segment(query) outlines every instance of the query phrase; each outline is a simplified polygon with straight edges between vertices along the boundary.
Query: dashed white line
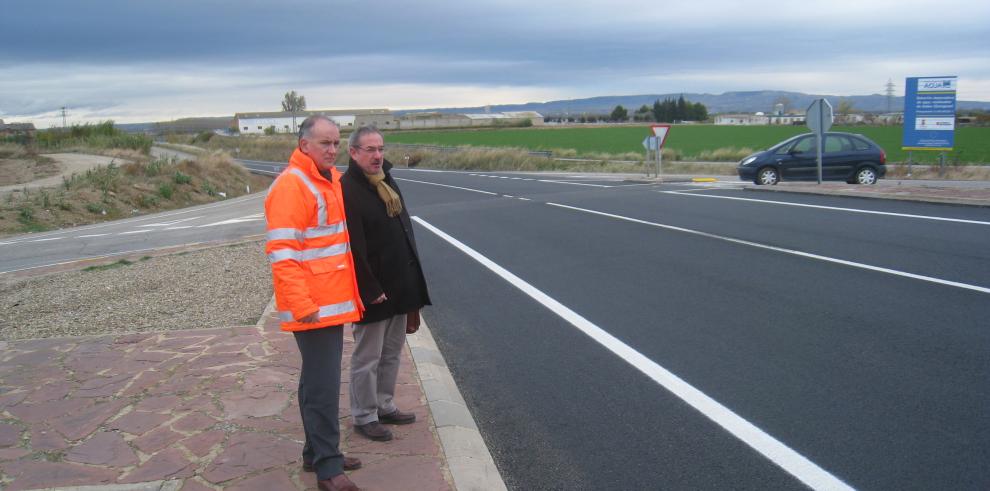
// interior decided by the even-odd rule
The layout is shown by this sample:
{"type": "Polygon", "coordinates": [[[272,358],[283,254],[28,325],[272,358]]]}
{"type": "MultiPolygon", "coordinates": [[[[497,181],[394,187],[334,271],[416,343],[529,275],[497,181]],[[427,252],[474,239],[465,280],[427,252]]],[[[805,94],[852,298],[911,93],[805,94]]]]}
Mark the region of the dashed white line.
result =
{"type": "Polygon", "coordinates": [[[593,323],[476,251],[418,217],[412,219],[469,256],[568,322],[605,348],[612,352],[746,444],[763,455],[790,474],[813,489],[853,490],[849,485],[702,392],[593,323]]]}
{"type": "Polygon", "coordinates": [[[144,233],[148,233],[152,231],[153,230],[133,230],[135,231],[130,231],[118,233],[118,235],[127,235],[144,233]]]}
{"type": "Polygon", "coordinates": [[[98,237],[107,236],[111,234],[109,233],[101,233],[99,234],[92,234],[77,236],[77,238],[87,238],[98,237]]]}
{"type": "Polygon", "coordinates": [[[709,233],[676,226],[657,223],[599,211],[548,202],[548,205],[571,210],[657,227],[724,241],[783,253],[868,270],[949,286],[990,294],[990,288],[926,276],[850,261],[794,250],[709,233]]]}
{"type": "Polygon", "coordinates": [[[63,239],[68,237],[49,237],[51,238],[46,238],[31,240],[23,241],[26,242],[42,242],[58,240],[63,239]]]}
{"type": "Polygon", "coordinates": [[[498,196],[498,193],[469,188],[436,183],[424,181],[415,180],[404,178],[400,178],[396,177],[395,179],[405,181],[438,186],[451,188],[474,192],[490,195],[498,196]]]}

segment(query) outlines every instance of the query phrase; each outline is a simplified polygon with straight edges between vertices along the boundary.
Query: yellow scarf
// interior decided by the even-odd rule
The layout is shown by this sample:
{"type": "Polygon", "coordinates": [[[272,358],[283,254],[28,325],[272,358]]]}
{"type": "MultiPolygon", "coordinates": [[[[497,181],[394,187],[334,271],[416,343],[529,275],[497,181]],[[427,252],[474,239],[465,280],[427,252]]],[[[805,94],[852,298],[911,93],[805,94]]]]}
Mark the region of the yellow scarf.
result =
{"type": "Polygon", "coordinates": [[[402,212],[402,205],[401,200],[397,193],[385,183],[385,173],[381,172],[377,174],[364,174],[369,181],[376,189],[379,196],[385,204],[387,209],[387,215],[390,217],[396,217],[402,212]]]}

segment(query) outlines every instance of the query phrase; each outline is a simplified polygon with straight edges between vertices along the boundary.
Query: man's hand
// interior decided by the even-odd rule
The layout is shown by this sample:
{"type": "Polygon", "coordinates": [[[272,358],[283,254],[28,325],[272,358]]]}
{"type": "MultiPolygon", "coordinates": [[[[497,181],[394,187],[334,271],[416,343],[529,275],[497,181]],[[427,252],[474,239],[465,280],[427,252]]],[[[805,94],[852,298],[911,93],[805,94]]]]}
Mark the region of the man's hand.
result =
{"type": "Polygon", "coordinates": [[[319,322],[319,313],[320,312],[316,311],[298,320],[301,323],[315,323],[319,322]]]}
{"type": "Polygon", "coordinates": [[[417,332],[420,326],[420,318],[419,311],[417,310],[407,314],[406,333],[411,334],[417,332]]]}
{"type": "Polygon", "coordinates": [[[371,302],[371,304],[379,304],[387,300],[387,296],[383,292],[377,299],[371,302]]]}

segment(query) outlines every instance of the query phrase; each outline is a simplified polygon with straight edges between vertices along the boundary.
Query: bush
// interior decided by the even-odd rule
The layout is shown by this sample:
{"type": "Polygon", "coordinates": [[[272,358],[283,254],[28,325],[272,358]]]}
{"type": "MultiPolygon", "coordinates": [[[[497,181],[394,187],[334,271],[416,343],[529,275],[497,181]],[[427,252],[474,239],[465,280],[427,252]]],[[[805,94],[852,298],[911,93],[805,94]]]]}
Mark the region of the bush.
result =
{"type": "Polygon", "coordinates": [[[105,210],[101,205],[94,203],[87,203],[86,207],[87,211],[88,211],[94,214],[105,214],[105,210]]]}
{"type": "Polygon", "coordinates": [[[191,183],[192,177],[177,170],[174,175],[173,178],[174,183],[178,185],[189,184],[191,183]]]}
{"type": "Polygon", "coordinates": [[[161,197],[167,200],[171,200],[174,190],[173,184],[167,182],[160,185],[158,190],[161,197]]]}

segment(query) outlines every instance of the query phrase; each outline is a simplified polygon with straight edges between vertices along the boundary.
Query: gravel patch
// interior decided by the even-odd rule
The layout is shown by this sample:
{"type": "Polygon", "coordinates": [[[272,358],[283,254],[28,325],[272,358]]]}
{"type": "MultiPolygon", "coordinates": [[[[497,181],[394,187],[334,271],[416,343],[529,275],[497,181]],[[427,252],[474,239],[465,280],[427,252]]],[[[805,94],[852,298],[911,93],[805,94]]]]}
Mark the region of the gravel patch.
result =
{"type": "Polygon", "coordinates": [[[146,258],[113,268],[62,272],[38,277],[9,280],[0,285],[0,340],[210,328],[255,324],[269,302],[273,292],[270,269],[264,253],[264,243],[259,241],[146,258]]]}

